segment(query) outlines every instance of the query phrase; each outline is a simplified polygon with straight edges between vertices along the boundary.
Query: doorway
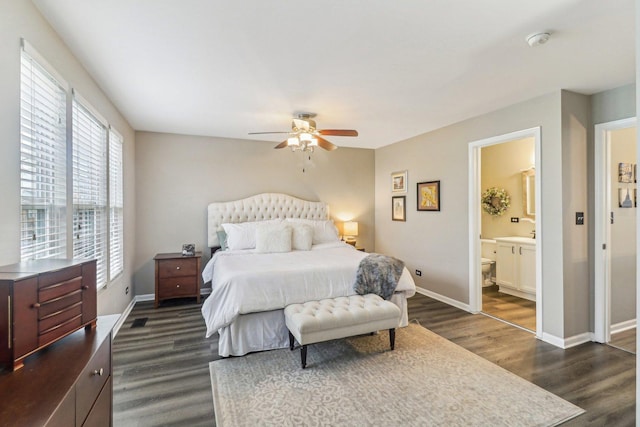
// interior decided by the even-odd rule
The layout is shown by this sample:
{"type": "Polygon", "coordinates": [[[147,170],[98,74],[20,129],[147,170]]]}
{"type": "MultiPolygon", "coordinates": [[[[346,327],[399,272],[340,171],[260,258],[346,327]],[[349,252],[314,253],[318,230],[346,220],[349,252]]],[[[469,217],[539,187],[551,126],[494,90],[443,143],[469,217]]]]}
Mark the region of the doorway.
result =
{"type": "Polygon", "coordinates": [[[595,239],[594,252],[595,268],[594,319],[595,323],[594,334],[596,341],[609,344],[632,353],[636,352],[636,250],[637,169],[636,118],[631,118],[595,125],[595,239]]]}
{"type": "Polygon", "coordinates": [[[469,143],[469,260],[470,306],[472,313],[482,312],[503,321],[534,332],[540,337],[542,333],[541,245],[542,247],[540,204],[541,190],[540,145],[540,128],[534,128],[469,143]],[[482,251],[495,240],[494,276],[490,278],[491,284],[487,283],[486,261],[482,251]],[[500,202],[505,203],[505,194],[509,196],[509,207],[500,210],[500,202]],[[514,158],[522,156],[522,152],[526,152],[525,160],[514,158]]]}

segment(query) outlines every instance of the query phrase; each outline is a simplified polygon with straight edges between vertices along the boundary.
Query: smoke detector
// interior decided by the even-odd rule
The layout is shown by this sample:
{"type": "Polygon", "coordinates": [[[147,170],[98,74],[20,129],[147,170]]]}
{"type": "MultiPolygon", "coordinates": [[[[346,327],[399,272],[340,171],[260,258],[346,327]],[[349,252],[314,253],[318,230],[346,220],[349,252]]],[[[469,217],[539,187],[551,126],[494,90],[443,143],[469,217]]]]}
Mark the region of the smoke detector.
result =
{"type": "Polygon", "coordinates": [[[539,33],[535,33],[528,36],[527,36],[526,40],[528,44],[532,47],[544,44],[548,41],[550,37],[550,33],[545,32],[541,32],[539,33]]]}

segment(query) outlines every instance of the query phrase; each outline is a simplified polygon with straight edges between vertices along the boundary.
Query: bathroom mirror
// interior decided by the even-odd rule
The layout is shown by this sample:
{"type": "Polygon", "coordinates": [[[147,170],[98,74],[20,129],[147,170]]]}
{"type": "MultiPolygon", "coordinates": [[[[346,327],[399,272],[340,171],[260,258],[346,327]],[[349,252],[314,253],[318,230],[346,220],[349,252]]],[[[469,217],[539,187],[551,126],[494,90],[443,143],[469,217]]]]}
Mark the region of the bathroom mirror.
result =
{"type": "Polygon", "coordinates": [[[532,219],[535,219],[535,168],[530,168],[522,172],[523,202],[523,217],[532,219]]]}

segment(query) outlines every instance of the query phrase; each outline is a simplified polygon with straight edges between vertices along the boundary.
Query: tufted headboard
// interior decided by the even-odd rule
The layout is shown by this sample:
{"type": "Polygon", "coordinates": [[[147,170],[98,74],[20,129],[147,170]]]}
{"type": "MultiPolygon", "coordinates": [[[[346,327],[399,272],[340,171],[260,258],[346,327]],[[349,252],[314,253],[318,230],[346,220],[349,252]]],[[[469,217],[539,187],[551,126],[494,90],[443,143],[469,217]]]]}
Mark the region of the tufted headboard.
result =
{"type": "Polygon", "coordinates": [[[280,193],[263,193],[243,199],[226,202],[216,202],[208,205],[208,246],[212,248],[220,245],[216,233],[222,223],[235,223],[283,218],[298,218],[320,220],[329,219],[329,208],[326,203],[308,201],[280,193]]]}

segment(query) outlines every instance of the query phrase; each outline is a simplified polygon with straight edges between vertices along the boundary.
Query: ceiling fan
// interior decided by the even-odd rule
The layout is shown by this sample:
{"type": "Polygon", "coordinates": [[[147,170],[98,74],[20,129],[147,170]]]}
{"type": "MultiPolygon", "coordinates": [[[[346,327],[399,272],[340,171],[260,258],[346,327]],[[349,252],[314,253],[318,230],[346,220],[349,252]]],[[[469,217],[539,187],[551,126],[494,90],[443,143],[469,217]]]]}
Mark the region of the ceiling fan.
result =
{"type": "Polygon", "coordinates": [[[313,152],[314,148],[318,146],[326,150],[331,151],[337,149],[338,147],[321,136],[348,136],[353,137],[358,136],[357,130],[339,129],[316,129],[316,122],[311,119],[317,115],[313,113],[299,113],[292,121],[292,130],[279,132],[252,132],[248,135],[271,134],[289,134],[288,138],[273,148],[278,149],[289,147],[294,151],[309,151],[313,152]]]}

